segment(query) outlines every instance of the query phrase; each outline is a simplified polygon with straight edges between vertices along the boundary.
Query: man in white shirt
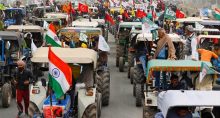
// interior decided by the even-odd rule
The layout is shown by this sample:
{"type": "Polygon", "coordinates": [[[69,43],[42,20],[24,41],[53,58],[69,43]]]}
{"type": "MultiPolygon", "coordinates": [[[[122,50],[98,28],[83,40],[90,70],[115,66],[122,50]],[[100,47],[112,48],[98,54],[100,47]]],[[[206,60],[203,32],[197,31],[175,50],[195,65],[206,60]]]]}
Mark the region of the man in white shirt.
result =
{"type": "Polygon", "coordinates": [[[193,31],[193,27],[190,25],[188,25],[185,29],[186,39],[185,48],[184,46],[184,51],[185,59],[198,60],[199,58],[197,50],[197,44],[198,46],[196,36],[194,32],[193,31]]]}

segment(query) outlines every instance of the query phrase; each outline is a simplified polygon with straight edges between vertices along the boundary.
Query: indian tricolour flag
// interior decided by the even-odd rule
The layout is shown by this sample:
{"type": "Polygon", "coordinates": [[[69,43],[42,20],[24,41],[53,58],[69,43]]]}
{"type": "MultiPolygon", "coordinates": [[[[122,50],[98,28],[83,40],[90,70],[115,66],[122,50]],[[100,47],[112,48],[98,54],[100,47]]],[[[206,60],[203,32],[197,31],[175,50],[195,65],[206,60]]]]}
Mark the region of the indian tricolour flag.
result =
{"type": "Polygon", "coordinates": [[[49,44],[54,47],[61,47],[61,43],[62,44],[60,40],[58,38],[56,34],[55,27],[52,23],[51,25],[50,23],[49,28],[47,32],[45,37],[47,44],[49,44]]]}
{"type": "Polygon", "coordinates": [[[49,47],[48,57],[49,61],[49,84],[53,90],[55,94],[56,98],[60,98],[61,97],[69,90],[70,86],[72,86],[72,71],[68,64],[67,64],[64,62],[58,57],[55,54],[51,49],[51,47],[49,47]]]}
{"type": "Polygon", "coordinates": [[[213,15],[216,20],[220,20],[220,9],[216,8],[215,7],[213,14],[213,15]]]}

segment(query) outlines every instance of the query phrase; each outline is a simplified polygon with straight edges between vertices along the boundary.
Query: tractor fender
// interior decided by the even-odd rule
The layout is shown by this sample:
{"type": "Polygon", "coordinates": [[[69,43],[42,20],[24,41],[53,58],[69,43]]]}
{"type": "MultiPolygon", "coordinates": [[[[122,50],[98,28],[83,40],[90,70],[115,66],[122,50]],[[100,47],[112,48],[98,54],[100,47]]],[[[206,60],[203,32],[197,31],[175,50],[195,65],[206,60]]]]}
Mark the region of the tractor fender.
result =
{"type": "Polygon", "coordinates": [[[79,89],[78,92],[78,118],[82,118],[84,111],[88,108],[86,107],[90,107],[88,106],[94,103],[95,103],[96,96],[95,92],[96,94],[96,88],[93,88],[93,94],[94,92],[93,96],[86,96],[85,92],[86,94],[86,89],[79,89]]]}
{"type": "Polygon", "coordinates": [[[30,102],[31,102],[36,105],[38,109],[42,109],[44,100],[46,99],[46,96],[47,88],[43,87],[41,81],[39,81],[34,84],[36,85],[31,84],[30,95],[30,102]],[[32,91],[35,89],[38,89],[39,91],[39,93],[38,94],[34,94],[32,91]]]}

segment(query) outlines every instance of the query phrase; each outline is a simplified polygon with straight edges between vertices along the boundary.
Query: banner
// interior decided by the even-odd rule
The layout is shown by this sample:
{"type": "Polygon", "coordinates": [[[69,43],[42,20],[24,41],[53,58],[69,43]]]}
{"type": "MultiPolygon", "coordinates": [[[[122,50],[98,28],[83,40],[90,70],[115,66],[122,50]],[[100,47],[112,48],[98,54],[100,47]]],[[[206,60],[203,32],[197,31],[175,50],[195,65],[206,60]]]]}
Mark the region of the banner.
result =
{"type": "Polygon", "coordinates": [[[150,26],[151,30],[153,29],[157,29],[158,27],[159,26],[146,17],[145,16],[142,20],[143,25],[145,23],[146,23],[150,26]]]}
{"type": "Polygon", "coordinates": [[[151,30],[152,36],[152,40],[154,41],[158,39],[158,34],[157,30],[151,30]]]}
{"type": "Polygon", "coordinates": [[[201,68],[199,76],[199,82],[203,82],[202,81],[207,74],[220,74],[220,73],[215,70],[207,65],[206,63],[202,62],[201,67],[201,68]]]}
{"type": "Polygon", "coordinates": [[[176,13],[169,7],[168,7],[165,9],[164,18],[171,20],[176,20],[176,13]]]}

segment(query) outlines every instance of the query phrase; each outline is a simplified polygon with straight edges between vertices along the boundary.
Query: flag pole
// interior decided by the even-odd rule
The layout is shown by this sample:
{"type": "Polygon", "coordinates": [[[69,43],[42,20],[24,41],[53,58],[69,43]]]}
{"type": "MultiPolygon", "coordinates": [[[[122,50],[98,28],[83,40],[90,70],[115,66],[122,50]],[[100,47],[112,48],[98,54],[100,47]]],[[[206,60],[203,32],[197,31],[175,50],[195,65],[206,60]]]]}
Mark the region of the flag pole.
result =
{"type": "Polygon", "coordinates": [[[52,97],[52,88],[50,86],[50,108],[51,114],[51,118],[53,118],[53,110],[52,97]]]}
{"type": "MultiPolygon", "coordinates": [[[[48,88],[50,93],[49,92],[50,96],[49,94],[50,98],[50,108],[51,114],[51,118],[53,118],[53,110],[52,97],[52,89],[51,85],[52,87],[52,82],[50,78],[49,80],[49,84],[48,88]]],[[[51,48],[51,46],[49,46],[49,51],[50,53],[51,48]]],[[[48,74],[48,76],[49,76],[49,75],[48,74]]],[[[48,53],[48,54],[49,54],[49,53],[48,53]]]]}

